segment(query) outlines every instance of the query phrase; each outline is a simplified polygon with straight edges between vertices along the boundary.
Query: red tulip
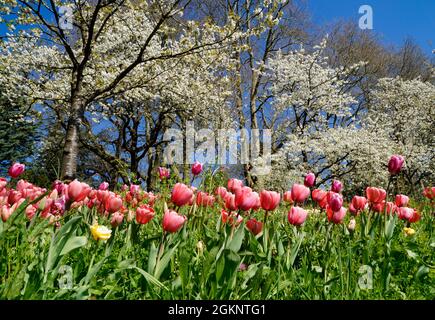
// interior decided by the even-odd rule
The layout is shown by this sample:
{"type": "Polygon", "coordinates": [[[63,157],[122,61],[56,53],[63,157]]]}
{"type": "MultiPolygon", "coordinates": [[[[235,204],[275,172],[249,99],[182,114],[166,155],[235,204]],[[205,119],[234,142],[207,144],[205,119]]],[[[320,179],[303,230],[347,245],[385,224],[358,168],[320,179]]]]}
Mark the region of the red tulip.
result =
{"type": "Polygon", "coordinates": [[[379,213],[383,213],[385,206],[385,201],[381,201],[383,202],[373,203],[371,204],[370,208],[375,212],[379,213]]]}
{"type": "Polygon", "coordinates": [[[254,217],[246,222],[246,226],[254,235],[258,235],[262,230],[263,225],[262,222],[258,221],[257,221],[254,217]]]}
{"type": "Polygon", "coordinates": [[[110,222],[112,226],[113,227],[115,228],[121,224],[124,218],[124,216],[123,214],[119,212],[114,212],[111,219],[111,222],[110,222]]]}
{"type": "Polygon", "coordinates": [[[243,186],[243,182],[240,180],[236,179],[232,178],[234,179],[229,179],[228,182],[227,186],[229,191],[234,193],[236,189],[241,188],[243,186]]]}
{"type": "Polygon", "coordinates": [[[293,225],[298,226],[302,225],[305,221],[307,217],[308,213],[302,208],[295,206],[293,207],[292,207],[288,213],[288,221],[293,225]]]}
{"type": "Polygon", "coordinates": [[[391,174],[391,175],[395,175],[399,173],[401,170],[403,166],[404,162],[404,157],[400,155],[392,155],[388,163],[388,169],[391,174]]]}
{"type": "Polygon", "coordinates": [[[146,204],[145,204],[143,205],[142,205],[136,209],[136,219],[137,223],[142,224],[146,224],[150,221],[152,220],[155,215],[154,209],[150,206],[146,204]]]}
{"type": "Polygon", "coordinates": [[[337,180],[333,180],[331,188],[331,191],[338,193],[341,191],[343,186],[341,181],[337,180]]]}
{"type": "Polygon", "coordinates": [[[328,205],[327,207],[327,214],[328,220],[334,223],[335,224],[341,224],[346,214],[346,208],[342,207],[337,211],[333,211],[328,205]]]}
{"type": "Polygon", "coordinates": [[[197,161],[192,165],[191,171],[193,175],[198,175],[202,172],[203,168],[203,164],[197,161]]]}
{"type": "Polygon", "coordinates": [[[314,186],[316,177],[314,174],[314,173],[311,172],[307,174],[304,179],[304,185],[309,188],[314,186]]]}
{"type": "Polygon", "coordinates": [[[170,177],[170,170],[168,168],[160,167],[158,168],[158,172],[160,180],[167,179],[170,177]]]}
{"type": "Polygon", "coordinates": [[[17,162],[18,163],[15,163],[9,168],[8,173],[11,178],[16,178],[20,175],[25,171],[25,165],[17,162]]]}
{"type": "Polygon", "coordinates": [[[426,198],[431,199],[429,200],[435,199],[435,187],[426,187],[423,192],[423,194],[426,198]]]}
{"type": "Polygon", "coordinates": [[[164,215],[162,223],[163,227],[163,229],[167,232],[175,233],[176,232],[181,228],[187,219],[185,216],[181,216],[176,212],[172,210],[167,210],[164,215]]]}
{"type": "Polygon", "coordinates": [[[410,219],[407,220],[411,223],[413,223],[418,222],[421,218],[421,216],[415,208],[412,216],[410,219]]]}
{"type": "Polygon", "coordinates": [[[187,204],[192,201],[193,201],[193,197],[194,195],[193,190],[184,184],[180,183],[177,183],[173,188],[171,196],[171,200],[174,204],[178,206],[182,206],[187,204]]]}
{"type": "Polygon", "coordinates": [[[279,205],[280,201],[280,194],[276,192],[272,191],[263,190],[260,194],[260,203],[262,208],[267,211],[273,211],[279,205]]]}
{"type": "Polygon", "coordinates": [[[312,191],[312,199],[317,202],[319,206],[323,209],[325,209],[327,204],[327,192],[323,190],[319,189],[316,189],[312,191]]]}
{"type": "Polygon", "coordinates": [[[409,202],[409,198],[408,196],[399,194],[400,195],[396,195],[395,200],[395,202],[396,206],[401,207],[405,207],[407,206],[409,202]]]}
{"type": "Polygon", "coordinates": [[[302,203],[309,197],[310,193],[310,189],[303,185],[299,184],[295,184],[292,186],[291,193],[291,197],[295,203],[302,203]]]}
{"type": "Polygon", "coordinates": [[[368,201],[370,201],[372,203],[379,203],[385,200],[386,196],[386,192],[384,189],[372,187],[368,187],[367,189],[366,187],[366,194],[368,201]]]}

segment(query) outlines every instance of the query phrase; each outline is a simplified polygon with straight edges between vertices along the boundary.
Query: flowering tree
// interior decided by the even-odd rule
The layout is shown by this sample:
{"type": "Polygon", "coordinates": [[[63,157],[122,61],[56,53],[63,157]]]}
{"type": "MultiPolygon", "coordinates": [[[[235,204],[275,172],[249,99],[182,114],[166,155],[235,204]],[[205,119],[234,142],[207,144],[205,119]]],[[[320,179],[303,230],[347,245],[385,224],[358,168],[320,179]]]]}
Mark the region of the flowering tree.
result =
{"type": "Polygon", "coordinates": [[[429,82],[423,82],[419,79],[405,80],[398,78],[380,78],[377,88],[372,95],[372,102],[368,110],[367,121],[370,125],[371,131],[377,134],[387,135],[389,144],[393,146],[394,152],[403,155],[406,160],[406,168],[404,176],[408,185],[415,186],[423,182],[432,184],[434,180],[434,146],[433,125],[435,118],[434,104],[435,98],[435,86],[429,82]]]}
{"type": "Polygon", "coordinates": [[[205,23],[200,26],[199,22],[183,19],[183,11],[190,1],[174,0],[160,1],[124,1],[106,0],[65,2],[52,0],[40,1],[17,1],[1,0],[1,13],[8,18],[12,17],[21,28],[16,31],[13,24],[6,41],[2,42],[0,52],[0,64],[5,67],[0,78],[0,84],[5,88],[5,94],[12,98],[19,94],[26,96],[29,104],[40,104],[55,109],[65,123],[66,131],[61,174],[63,178],[72,178],[76,175],[80,128],[83,124],[85,115],[91,106],[124,95],[141,95],[141,89],[157,76],[165,73],[166,68],[161,66],[162,61],[181,58],[205,50],[212,50],[221,46],[233,36],[236,22],[230,18],[224,26],[205,23]],[[73,14],[65,20],[59,13],[60,6],[73,14]]]}

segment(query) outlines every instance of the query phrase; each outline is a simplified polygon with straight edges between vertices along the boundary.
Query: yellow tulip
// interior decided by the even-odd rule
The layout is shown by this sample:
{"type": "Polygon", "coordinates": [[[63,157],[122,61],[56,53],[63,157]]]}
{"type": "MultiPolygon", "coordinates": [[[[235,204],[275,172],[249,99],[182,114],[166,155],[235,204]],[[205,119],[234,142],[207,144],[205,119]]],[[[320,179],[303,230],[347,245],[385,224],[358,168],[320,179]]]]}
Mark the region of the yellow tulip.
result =
{"type": "Polygon", "coordinates": [[[98,223],[94,223],[90,228],[92,235],[95,240],[101,240],[105,241],[109,239],[112,231],[109,229],[107,227],[98,225],[98,223]]]}
{"type": "Polygon", "coordinates": [[[415,230],[411,228],[406,227],[405,226],[404,231],[407,236],[411,236],[415,234],[416,232],[415,230]]]}

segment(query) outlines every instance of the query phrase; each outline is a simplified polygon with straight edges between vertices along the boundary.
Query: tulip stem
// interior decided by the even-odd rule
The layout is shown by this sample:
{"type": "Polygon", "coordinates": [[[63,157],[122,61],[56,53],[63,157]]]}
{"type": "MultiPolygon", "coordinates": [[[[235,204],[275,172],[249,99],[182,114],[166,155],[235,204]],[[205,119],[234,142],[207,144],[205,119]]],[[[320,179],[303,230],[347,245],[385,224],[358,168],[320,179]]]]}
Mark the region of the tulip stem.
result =
{"type": "Polygon", "coordinates": [[[162,235],[162,239],[159,247],[159,250],[156,263],[156,268],[157,266],[158,265],[161,258],[163,254],[164,249],[164,245],[166,238],[167,233],[164,231],[162,235]]]}

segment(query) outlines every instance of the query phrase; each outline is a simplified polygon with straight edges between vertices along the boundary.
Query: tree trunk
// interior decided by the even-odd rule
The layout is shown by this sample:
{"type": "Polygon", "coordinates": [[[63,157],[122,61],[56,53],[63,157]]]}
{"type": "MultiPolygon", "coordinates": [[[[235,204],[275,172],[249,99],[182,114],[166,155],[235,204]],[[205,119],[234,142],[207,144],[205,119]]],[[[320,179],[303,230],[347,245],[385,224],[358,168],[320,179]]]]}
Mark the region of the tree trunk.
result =
{"type": "Polygon", "coordinates": [[[71,114],[68,120],[67,128],[64,147],[63,152],[62,162],[61,177],[64,180],[72,180],[76,178],[77,168],[77,164],[79,149],[79,128],[80,124],[79,117],[80,111],[82,108],[82,103],[78,98],[73,98],[71,104],[71,114]]]}

